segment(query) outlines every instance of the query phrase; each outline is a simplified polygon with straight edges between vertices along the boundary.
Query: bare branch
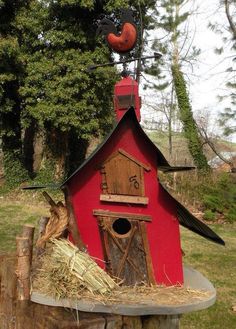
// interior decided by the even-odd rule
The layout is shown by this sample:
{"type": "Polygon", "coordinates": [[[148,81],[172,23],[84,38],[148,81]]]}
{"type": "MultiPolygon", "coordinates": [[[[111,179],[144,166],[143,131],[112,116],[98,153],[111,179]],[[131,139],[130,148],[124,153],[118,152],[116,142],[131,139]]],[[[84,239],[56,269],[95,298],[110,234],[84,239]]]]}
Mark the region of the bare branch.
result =
{"type": "Polygon", "coordinates": [[[201,126],[201,129],[199,126],[198,129],[200,134],[204,142],[202,143],[204,144],[202,145],[207,144],[216,155],[217,156],[224,162],[229,165],[231,169],[235,167],[234,166],[233,162],[227,159],[219,152],[218,151],[215,146],[214,143],[208,135],[208,134],[205,128],[201,126]]]}
{"type": "Polygon", "coordinates": [[[230,27],[233,37],[234,40],[236,40],[236,27],[233,21],[233,19],[230,13],[229,2],[229,0],[224,0],[225,10],[226,14],[230,27]]]}

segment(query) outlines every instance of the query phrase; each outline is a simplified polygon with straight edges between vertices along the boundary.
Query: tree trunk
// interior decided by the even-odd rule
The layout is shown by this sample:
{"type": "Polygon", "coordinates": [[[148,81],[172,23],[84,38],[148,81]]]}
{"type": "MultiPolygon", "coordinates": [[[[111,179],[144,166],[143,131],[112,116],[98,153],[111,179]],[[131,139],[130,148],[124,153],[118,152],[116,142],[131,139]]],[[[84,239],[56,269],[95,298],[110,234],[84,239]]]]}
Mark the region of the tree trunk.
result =
{"type": "Polygon", "coordinates": [[[75,131],[71,130],[69,134],[68,149],[68,159],[67,168],[68,174],[72,174],[85,159],[89,145],[89,141],[81,138],[78,138],[78,136],[75,131]]]}
{"type": "Polygon", "coordinates": [[[66,160],[68,153],[68,132],[63,132],[55,128],[47,127],[44,132],[40,132],[40,136],[37,136],[37,144],[35,141],[35,158],[37,155],[37,163],[34,164],[35,170],[37,167],[37,180],[42,183],[48,184],[57,181],[62,181],[67,171],[67,165],[66,160]]]}
{"type": "Polygon", "coordinates": [[[31,123],[29,127],[26,128],[24,132],[23,143],[23,151],[25,168],[26,168],[31,176],[33,176],[34,168],[33,170],[34,162],[34,143],[36,132],[37,134],[36,125],[33,123],[31,123]]]}
{"type": "Polygon", "coordinates": [[[183,125],[184,133],[188,143],[188,148],[193,158],[194,163],[199,170],[205,170],[209,171],[210,169],[209,164],[208,166],[207,160],[203,152],[202,145],[200,138],[198,134],[198,130],[194,119],[187,91],[186,84],[184,79],[183,74],[180,69],[179,64],[172,64],[172,71],[173,81],[177,98],[180,116],[180,119],[183,125]]]}
{"type": "Polygon", "coordinates": [[[20,102],[18,96],[18,84],[16,81],[7,83],[5,86],[6,102],[13,103],[11,110],[7,110],[1,114],[1,124],[3,129],[2,138],[3,163],[5,180],[8,185],[12,187],[16,186],[28,178],[28,174],[23,164],[23,162],[21,136],[20,113],[20,102]]]}

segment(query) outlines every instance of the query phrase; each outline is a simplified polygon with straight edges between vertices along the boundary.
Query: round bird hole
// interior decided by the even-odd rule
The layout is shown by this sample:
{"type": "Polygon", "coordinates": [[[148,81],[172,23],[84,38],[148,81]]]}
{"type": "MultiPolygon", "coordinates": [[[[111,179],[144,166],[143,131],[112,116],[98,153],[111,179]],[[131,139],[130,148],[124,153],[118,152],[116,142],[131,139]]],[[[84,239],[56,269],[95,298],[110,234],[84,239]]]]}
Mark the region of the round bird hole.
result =
{"type": "Polygon", "coordinates": [[[131,224],[127,219],[123,218],[118,218],[118,219],[114,221],[112,227],[115,232],[116,233],[120,235],[126,235],[131,229],[131,224]]]}

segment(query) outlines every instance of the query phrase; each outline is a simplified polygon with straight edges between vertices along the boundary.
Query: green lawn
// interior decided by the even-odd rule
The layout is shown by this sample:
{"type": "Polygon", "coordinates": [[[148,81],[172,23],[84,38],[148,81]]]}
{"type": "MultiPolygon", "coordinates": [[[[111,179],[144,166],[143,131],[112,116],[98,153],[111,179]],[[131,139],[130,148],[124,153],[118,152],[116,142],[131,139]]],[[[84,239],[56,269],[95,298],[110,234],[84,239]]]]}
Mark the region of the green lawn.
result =
{"type": "MultiPolygon", "coordinates": [[[[214,225],[213,228],[226,242],[226,247],[219,246],[204,239],[182,228],[182,248],[186,255],[184,259],[185,264],[192,266],[206,276],[215,286],[217,290],[217,301],[215,305],[209,309],[184,315],[181,320],[181,329],[232,329],[236,328],[236,313],[231,310],[233,305],[236,305],[236,224],[214,225]]],[[[0,196],[0,253],[15,251],[15,236],[21,231],[21,226],[25,223],[36,223],[40,217],[49,215],[48,207],[40,196],[40,192],[35,193],[29,192],[20,195],[0,196]]],[[[63,198],[57,196],[59,200],[63,198]]]]}
{"type": "Polygon", "coordinates": [[[232,306],[236,304],[236,224],[232,225],[226,224],[224,225],[215,225],[211,227],[226,241],[226,246],[222,247],[208,241],[185,229],[182,230],[182,247],[186,255],[184,259],[185,264],[190,265],[207,277],[214,285],[217,291],[217,301],[214,306],[206,310],[184,315],[181,321],[181,329],[231,329],[236,328],[236,312],[232,312],[232,306]]]}
{"type": "Polygon", "coordinates": [[[40,217],[49,215],[48,207],[43,200],[39,198],[36,194],[26,192],[25,194],[15,194],[8,196],[4,195],[0,195],[0,253],[10,252],[15,250],[15,238],[21,231],[23,224],[33,224],[37,225],[37,221],[38,221],[40,217]],[[28,194],[28,198],[26,197],[28,194]]]}

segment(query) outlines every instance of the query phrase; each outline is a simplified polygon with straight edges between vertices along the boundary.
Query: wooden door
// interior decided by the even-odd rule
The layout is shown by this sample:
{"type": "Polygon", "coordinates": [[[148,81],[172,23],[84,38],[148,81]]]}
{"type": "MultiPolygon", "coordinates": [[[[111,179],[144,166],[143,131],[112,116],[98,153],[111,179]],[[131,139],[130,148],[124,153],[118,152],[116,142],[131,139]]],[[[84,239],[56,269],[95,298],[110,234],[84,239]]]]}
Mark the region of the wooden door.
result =
{"type": "Polygon", "coordinates": [[[140,284],[145,282],[148,284],[154,284],[155,282],[153,274],[152,264],[149,250],[146,229],[146,222],[135,219],[135,215],[126,217],[124,213],[119,216],[109,216],[107,213],[106,216],[102,215],[98,216],[98,220],[104,251],[104,256],[106,263],[106,269],[111,275],[120,279],[124,285],[129,285],[140,284]]]}

